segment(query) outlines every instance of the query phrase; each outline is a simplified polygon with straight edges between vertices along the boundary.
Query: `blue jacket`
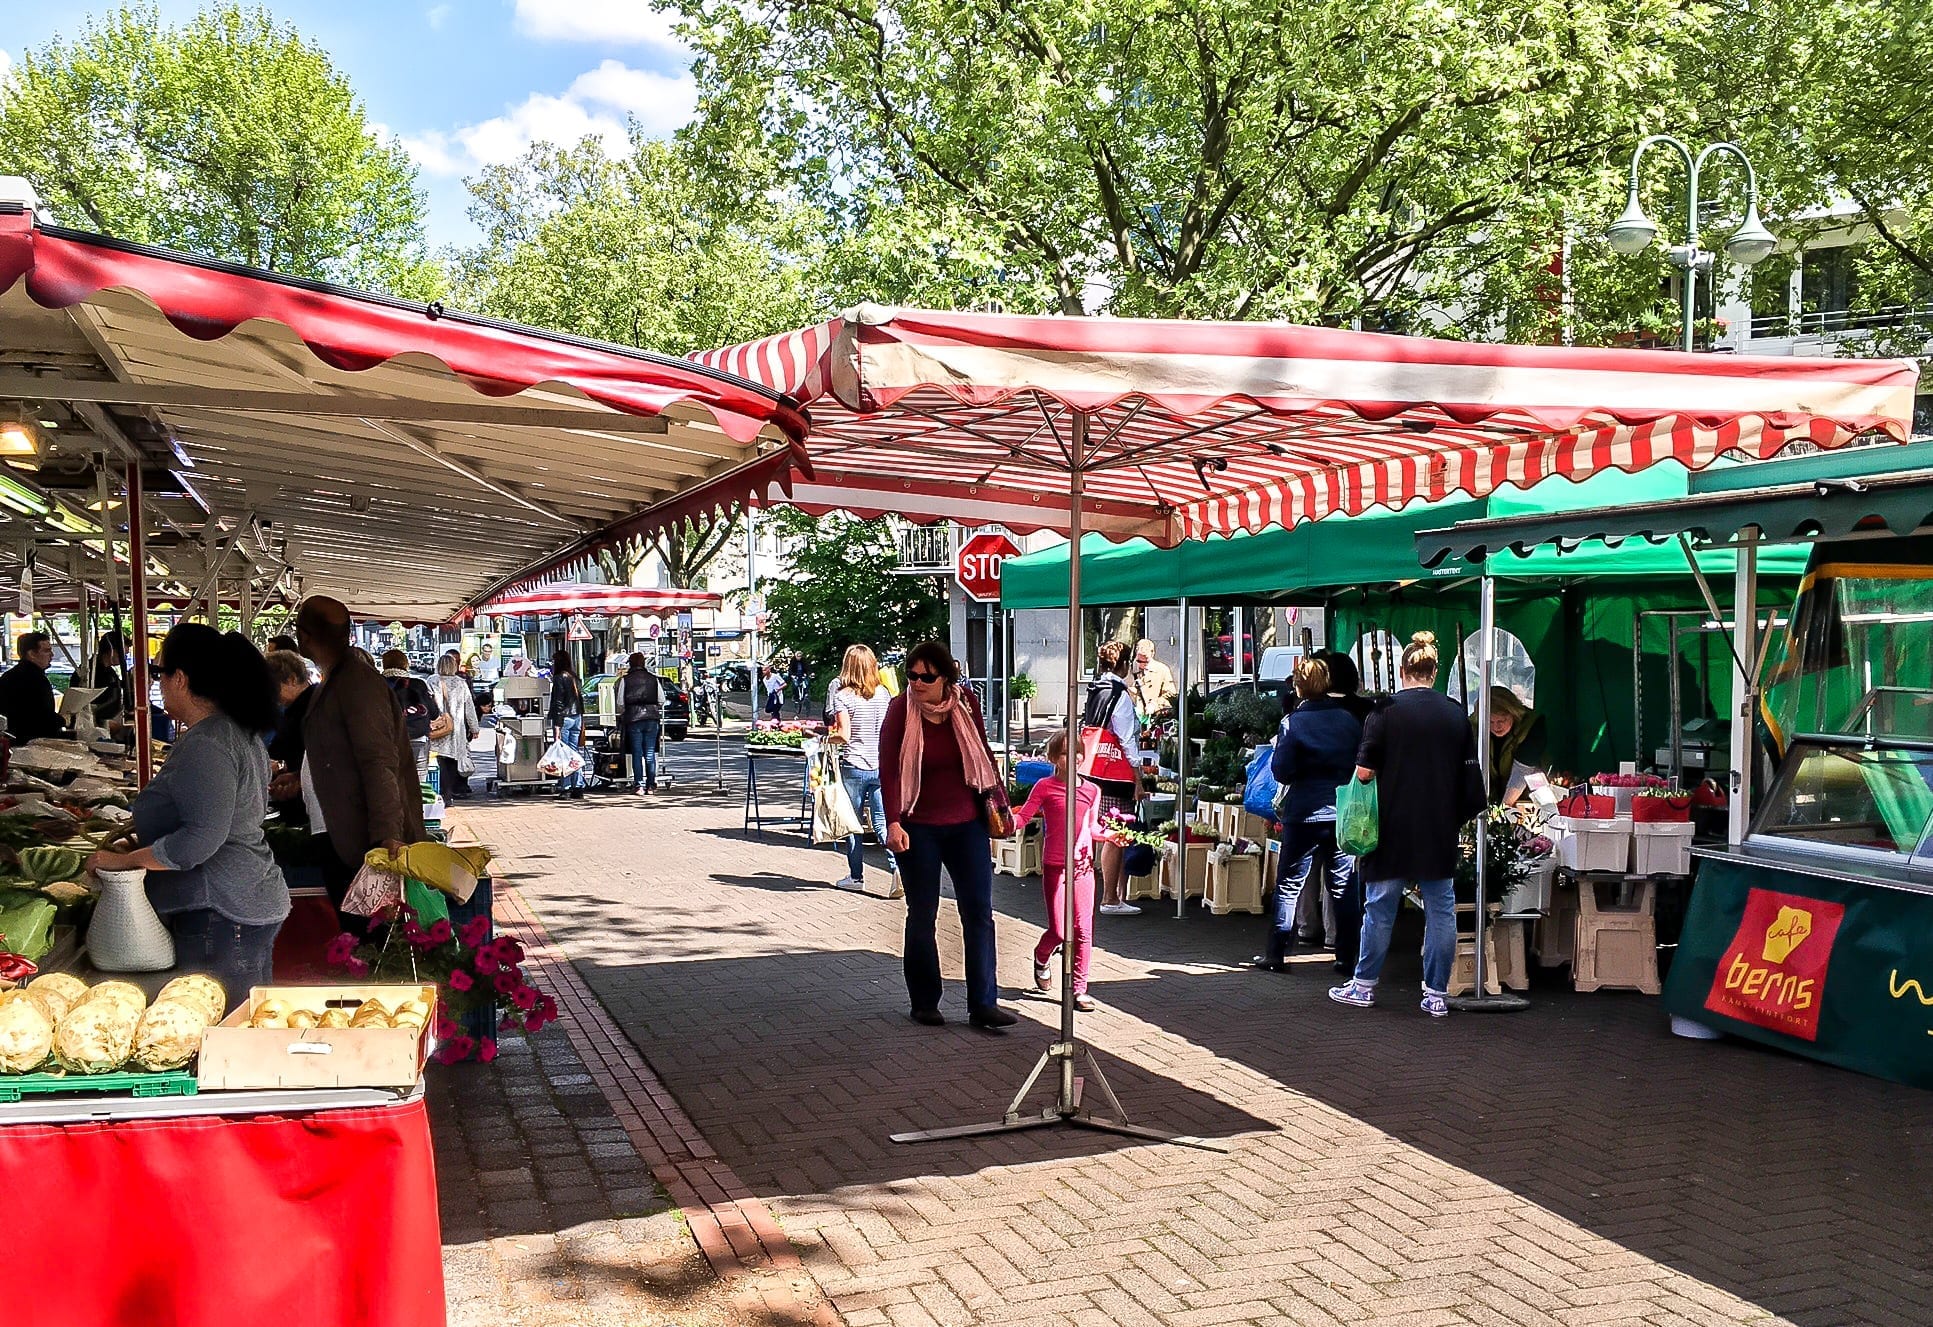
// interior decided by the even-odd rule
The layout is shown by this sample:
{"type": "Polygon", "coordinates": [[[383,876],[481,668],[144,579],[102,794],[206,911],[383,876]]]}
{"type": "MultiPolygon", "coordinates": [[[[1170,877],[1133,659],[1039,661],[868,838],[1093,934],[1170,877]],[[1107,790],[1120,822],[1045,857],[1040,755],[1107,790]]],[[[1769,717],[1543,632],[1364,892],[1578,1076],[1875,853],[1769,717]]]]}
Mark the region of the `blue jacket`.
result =
{"type": "Polygon", "coordinates": [[[1337,700],[1324,696],[1302,702],[1283,722],[1274,745],[1271,768],[1278,783],[1288,790],[1282,813],[1285,824],[1334,820],[1337,788],[1353,776],[1362,735],[1362,723],[1337,700]]]}

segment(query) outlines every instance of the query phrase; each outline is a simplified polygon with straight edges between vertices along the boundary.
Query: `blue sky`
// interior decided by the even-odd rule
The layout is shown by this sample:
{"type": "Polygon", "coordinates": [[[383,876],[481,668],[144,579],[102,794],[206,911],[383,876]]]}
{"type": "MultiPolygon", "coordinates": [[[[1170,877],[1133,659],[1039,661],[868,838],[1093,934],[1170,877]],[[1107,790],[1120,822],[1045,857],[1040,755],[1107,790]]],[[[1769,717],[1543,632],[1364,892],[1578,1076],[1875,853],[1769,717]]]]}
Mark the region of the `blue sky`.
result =
{"type": "MultiPolygon", "coordinates": [[[[387,3],[375,0],[267,0],[265,7],[326,50],[362,98],[370,119],[404,143],[416,161],[429,199],[429,232],[433,245],[472,241],[462,177],[483,165],[515,158],[533,140],[573,141],[589,132],[620,141],[627,113],[657,132],[668,133],[690,117],[694,97],[685,53],[670,30],[670,20],[642,0],[446,0],[387,3]]],[[[114,3],[28,5],[22,0],[6,0],[7,22],[0,30],[0,72],[23,52],[58,36],[76,36],[92,16],[113,11],[114,3]]],[[[164,21],[181,22],[203,7],[192,0],[159,0],[164,21]]]]}

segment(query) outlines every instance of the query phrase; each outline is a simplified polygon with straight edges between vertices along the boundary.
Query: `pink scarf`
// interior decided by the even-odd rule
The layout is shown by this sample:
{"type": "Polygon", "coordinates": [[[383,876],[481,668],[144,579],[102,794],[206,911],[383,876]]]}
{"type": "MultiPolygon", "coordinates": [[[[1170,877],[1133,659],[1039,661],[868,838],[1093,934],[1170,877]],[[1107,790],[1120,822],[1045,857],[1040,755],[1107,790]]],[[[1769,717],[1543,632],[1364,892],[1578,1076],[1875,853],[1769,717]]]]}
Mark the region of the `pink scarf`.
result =
{"type": "Polygon", "coordinates": [[[950,722],[963,759],[963,773],[966,784],[978,793],[998,788],[1000,781],[970,705],[962,702],[957,688],[949,686],[944,689],[944,700],[929,705],[908,695],[908,711],[902,737],[900,783],[902,814],[910,813],[916,805],[921,789],[925,721],[950,722]]]}

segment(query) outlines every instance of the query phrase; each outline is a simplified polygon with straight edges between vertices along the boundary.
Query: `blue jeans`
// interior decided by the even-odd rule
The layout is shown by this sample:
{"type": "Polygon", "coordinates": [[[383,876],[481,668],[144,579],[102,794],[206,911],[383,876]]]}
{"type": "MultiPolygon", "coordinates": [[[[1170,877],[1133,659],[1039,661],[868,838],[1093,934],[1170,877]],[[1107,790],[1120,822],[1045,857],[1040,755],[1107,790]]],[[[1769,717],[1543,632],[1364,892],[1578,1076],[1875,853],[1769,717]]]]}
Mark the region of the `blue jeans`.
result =
{"type": "MultiPolygon", "coordinates": [[[[579,715],[566,718],[560,724],[559,740],[573,749],[579,749],[581,745],[582,717],[579,715]]],[[[586,786],[582,769],[561,778],[556,785],[559,791],[578,789],[586,786]]]]}
{"type": "Polygon", "coordinates": [[[995,929],[992,913],[992,876],[989,835],[978,819],[955,825],[904,824],[910,847],[899,858],[908,911],[904,931],[903,970],[913,1011],[937,1010],[943,990],[936,936],[942,868],[953,881],[964,940],[967,994],[970,1013],[996,1008],[998,999],[995,929]]]}
{"type": "MultiPolygon", "coordinates": [[[[886,839],[886,826],[880,777],[877,771],[846,768],[841,770],[841,777],[856,818],[863,824],[869,823],[882,847],[886,839]]],[[[846,847],[850,879],[861,880],[864,864],[862,835],[848,836],[846,847]]],[[[889,848],[886,853],[889,871],[898,871],[898,864],[889,848]]]]}
{"type": "Polygon", "coordinates": [[[1395,879],[1365,882],[1365,902],[1360,953],[1355,967],[1354,980],[1372,986],[1379,978],[1387,954],[1396,917],[1405,888],[1414,882],[1424,902],[1425,930],[1423,949],[1424,990],[1440,994],[1446,992],[1454,963],[1456,942],[1453,881],[1446,879],[1418,881],[1395,879]]]}
{"type": "MultiPolygon", "coordinates": [[[[1338,851],[1335,821],[1292,823],[1284,827],[1280,855],[1280,874],[1276,883],[1273,923],[1264,957],[1271,962],[1280,962],[1295,949],[1296,914],[1301,892],[1320,865],[1327,865],[1330,895],[1340,898],[1338,886],[1346,893],[1355,871],[1355,857],[1338,851]]],[[[1339,932],[1345,923],[1339,910],[1337,920],[1339,932]]]]}
{"type": "Polygon", "coordinates": [[[210,910],[200,909],[171,914],[166,920],[175,945],[177,971],[209,975],[222,984],[231,1009],[245,1002],[251,987],[271,985],[273,981],[272,952],[281,922],[264,925],[245,925],[231,921],[210,910]]]}
{"type": "Polygon", "coordinates": [[[661,719],[647,718],[626,725],[625,737],[630,756],[634,787],[656,788],[661,719]]]}

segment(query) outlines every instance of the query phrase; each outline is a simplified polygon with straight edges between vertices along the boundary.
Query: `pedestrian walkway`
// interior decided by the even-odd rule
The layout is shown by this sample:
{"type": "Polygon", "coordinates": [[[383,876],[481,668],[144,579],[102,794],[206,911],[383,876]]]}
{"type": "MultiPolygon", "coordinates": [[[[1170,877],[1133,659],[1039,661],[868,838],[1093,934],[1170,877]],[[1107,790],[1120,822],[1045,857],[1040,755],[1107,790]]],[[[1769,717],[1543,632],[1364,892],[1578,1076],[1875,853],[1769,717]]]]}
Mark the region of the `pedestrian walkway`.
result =
{"type": "MultiPolygon", "coordinates": [[[[1232,967],[1255,948],[1260,918],[1103,918],[1092,977],[1104,1011],[1081,1022],[1135,1120],[1224,1141],[1226,1156],[1061,1130],[910,1147],[888,1143],[891,1131],[995,1118],[1052,1033],[1055,1005],[1018,1001],[1028,1020],[1005,1038],[969,1031],[960,1001],[957,928],[943,923],[951,1024],[927,1030],[907,1022],[897,956],[903,906],[825,887],[840,871],[834,855],[783,835],[745,839],[736,802],[692,795],[483,805],[468,814],[503,870],[729,1171],[767,1205],[811,1276],[851,1327],[1017,1323],[1038,1327],[1224,1324],[1760,1324],[1766,1327],[1921,1327],[1932,1320],[1933,1097],[1744,1046],[1671,1039],[1655,999],[1540,990],[1529,1014],[1429,1020],[1414,1009],[1414,968],[1391,971],[1386,1007],[1363,1013],[1330,1004],[1326,961],[1277,978],[1232,967]]],[[[1020,983],[1038,923],[1038,887],[996,882],[1003,978],[1020,983]]]]}

